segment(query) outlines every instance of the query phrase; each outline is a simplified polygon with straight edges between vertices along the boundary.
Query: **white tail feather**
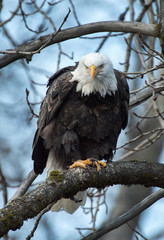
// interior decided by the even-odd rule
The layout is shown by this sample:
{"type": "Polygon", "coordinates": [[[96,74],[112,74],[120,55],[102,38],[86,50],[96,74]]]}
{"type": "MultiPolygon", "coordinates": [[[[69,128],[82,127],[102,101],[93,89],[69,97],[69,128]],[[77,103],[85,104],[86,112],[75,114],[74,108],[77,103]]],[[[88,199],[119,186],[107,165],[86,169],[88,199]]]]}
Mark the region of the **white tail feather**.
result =
{"type": "Polygon", "coordinates": [[[52,206],[51,211],[59,211],[63,210],[67,212],[68,213],[73,214],[80,206],[84,206],[84,205],[86,201],[87,193],[86,191],[81,192],[81,191],[77,193],[74,197],[74,198],[76,201],[76,202],[70,199],[65,199],[63,198],[58,201],[52,206]]]}
{"type": "MultiPolygon", "coordinates": [[[[79,191],[74,197],[75,201],[70,199],[67,199],[63,198],[59,200],[52,206],[51,211],[57,212],[63,210],[67,212],[68,213],[73,214],[80,206],[84,206],[86,202],[87,195],[87,191],[79,191]]],[[[47,176],[49,176],[50,172],[55,171],[63,171],[56,160],[54,154],[52,150],[50,150],[49,155],[47,161],[46,168],[47,172],[47,176]]]]}

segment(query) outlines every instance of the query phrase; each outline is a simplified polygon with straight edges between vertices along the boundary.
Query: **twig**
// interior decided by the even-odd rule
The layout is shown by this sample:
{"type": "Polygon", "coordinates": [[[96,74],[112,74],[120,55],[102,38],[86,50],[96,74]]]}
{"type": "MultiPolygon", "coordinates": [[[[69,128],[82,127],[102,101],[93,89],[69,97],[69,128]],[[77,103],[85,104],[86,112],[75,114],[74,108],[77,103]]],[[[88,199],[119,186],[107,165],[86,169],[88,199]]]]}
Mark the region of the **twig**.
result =
{"type": "Polygon", "coordinates": [[[138,54],[142,54],[147,56],[148,54],[149,53],[139,52],[131,46],[131,45],[128,41],[126,37],[124,37],[124,39],[126,43],[129,47],[130,49],[134,51],[134,52],[138,54]]]}
{"type": "Polygon", "coordinates": [[[30,31],[37,34],[45,32],[47,29],[46,27],[46,29],[42,29],[41,31],[41,29],[37,30],[34,30],[28,26],[26,19],[26,16],[23,10],[22,5],[21,3],[20,7],[21,13],[21,17],[23,18],[23,22],[24,22],[26,28],[30,31]]]}
{"type": "Polygon", "coordinates": [[[145,240],[148,240],[148,238],[145,238],[140,232],[136,230],[128,223],[127,222],[128,227],[134,232],[138,234],[140,236],[145,240]]]}
{"type": "Polygon", "coordinates": [[[4,21],[5,22],[0,22],[0,27],[1,27],[11,21],[15,16],[19,10],[22,2],[24,1],[22,0],[20,0],[17,7],[13,13],[12,13],[11,17],[4,21]]]}
{"type": "Polygon", "coordinates": [[[31,116],[30,121],[33,117],[34,116],[38,118],[40,117],[36,114],[35,113],[32,108],[30,103],[28,99],[29,95],[29,92],[27,88],[26,89],[26,98],[27,104],[29,107],[30,111],[32,115],[32,118],[31,116]]]}
{"type": "MultiPolygon", "coordinates": [[[[144,133],[142,132],[141,134],[136,137],[132,139],[126,143],[122,145],[121,146],[116,148],[116,150],[117,150],[122,148],[126,149],[128,148],[124,148],[125,146],[129,145],[129,144],[134,142],[138,140],[144,136],[146,136],[152,134],[156,132],[163,132],[164,129],[160,128],[155,128],[157,129],[154,129],[150,131],[144,133]]],[[[137,149],[140,150],[140,149],[141,148],[137,149]]]]}
{"type": "Polygon", "coordinates": [[[69,0],[69,1],[71,5],[73,10],[73,14],[78,25],[80,26],[81,25],[77,15],[75,7],[72,1],[73,0],[69,0]]]}
{"type": "Polygon", "coordinates": [[[67,20],[68,17],[71,11],[69,8],[68,12],[60,26],[56,32],[52,34],[51,35],[48,41],[43,44],[38,50],[29,52],[23,52],[25,53],[19,52],[22,54],[28,54],[32,55],[38,53],[44,48],[49,45],[49,44],[53,39],[61,30],[62,27],[67,20]]]}
{"type": "MultiPolygon", "coordinates": [[[[125,64],[124,71],[127,72],[129,68],[129,63],[131,52],[131,46],[132,40],[134,36],[134,35],[135,34],[131,33],[128,38],[129,47],[128,45],[126,53],[125,64]]],[[[140,22],[142,19],[144,15],[147,10],[152,4],[155,0],[149,0],[144,6],[140,13],[136,19],[136,22],[140,22]]]]}
{"type": "Polygon", "coordinates": [[[125,154],[121,157],[121,159],[120,157],[118,161],[122,161],[125,160],[134,154],[134,152],[140,151],[144,149],[145,149],[151,145],[161,137],[164,133],[164,128],[163,130],[159,132],[156,134],[157,133],[152,134],[149,138],[144,140],[140,143],[134,148],[133,149],[127,148],[123,148],[125,149],[129,152],[125,154]]]}
{"type": "MultiPolygon", "coordinates": [[[[153,72],[159,69],[164,68],[164,62],[163,62],[159,64],[154,67],[153,67],[149,69],[147,69],[137,74],[133,77],[129,78],[131,79],[134,79],[139,77],[143,78],[144,75],[149,73],[152,72],[153,72]]],[[[130,74],[126,72],[123,74],[127,75],[130,74]]],[[[138,51],[137,53],[139,53],[138,51]]]]}
{"type": "Polygon", "coordinates": [[[63,25],[66,21],[70,13],[70,8],[69,10],[63,21],[58,29],[55,33],[49,35],[49,36],[46,42],[40,46],[37,50],[31,51],[25,51],[19,50],[13,51],[15,50],[4,51],[0,51],[1,54],[13,54],[17,53],[18,55],[18,53],[22,55],[29,55],[30,57],[35,54],[40,53],[41,50],[49,45],[58,33],[60,32],[63,25]]]}
{"type": "Polygon", "coordinates": [[[138,35],[141,41],[149,50],[153,52],[157,55],[161,57],[161,59],[163,59],[163,55],[156,51],[155,49],[151,48],[150,47],[145,41],[140,33],[138,33],[138,35]]]}
{"type": "Polygon", "coordinates": [[[127,212],[118,217],[113,219],[109,222],[109,221],[102,227],[96,231],[83,238],[83,240],[95,240],[109,232],[119,227],[125,223],[129,221],[138,215],[153,204],[154,203],[160,199],[164,197],[164,191],[163,189],[153,193],[137,204],[127,212]]]}
{"type": "MultiPolygon", "coordinates": [[[[101,197],[105,195],[103,194],[106,192],[101,193],[101,190],[97,189],[90,189],[92,190],[88,191],[88,196],[90,200],[91,204],[90,202],[90,206],[91,207],[87,208],[84,207],[85,210],[84,211],[85,213],[88,208],[88,212],[87,213],[89,212],[91,214],[91,218],[92,226],[90,229],[91,230],[94,232],[95,230],[96,220],[100,205],[101,205],[105,202],[100,203],[101,197]],[[96,206],[94,206],[94,199],[97,198],[96,201],[96,206]],[[96,190],[96,194],[95,192],[96,190]]],[[[80,228],[77,229],[80,230],[85,230],[81,228],[80,228]]],[[[84,229],[86,230],[86,228],[84,229]]]]}
{"type": "MultiPolygon", "coordinates": [[[[96,52],[99,52],[100,50],[103,46],[110,36],[115,36],[111,34],[113,33],[112,32],[110,32],[105,36],[104,36],[102,41],[100,43],[96,50],[96,52]]],[[[125,11],[120,15],[118,20],[123,21],[126,14],[129,9],[128,6],[125,11]]],[[[122,33],[121,34],[122,36],[122,33]]],[[[118,34],[117,35],[118,37],[118,34]]]]}
{"type": "MultiPolygon", "coordinates": [[[[139,125],[141,125],[142,121],[143,123],[144,118],[141,119],[139,119],[139,121],[130,127],[128,129],[125,133],[126,135],[130,132],[135,128],[137,128],[138,131],[139,125]]],[[[148,115],[148,114],[151,110],[152,106],[150,102],[147,106],[147,108],[145,110],[143,117],[148,115]]]]}
{"type": "Polygon", "coordinates": [[[163,120],[164,120],[163,116],[161,115],[164,114],[164,111],[160,113],[158,109],[156,109],[156,110],[158,114],[157,115],[149,116],[141,116],[134,112],[132,113],[137,117],[143,119],[153,119],[159,117],[160,115],[163,120]]]}
{"type": "Polygon", "coordinates": [[[37,218],[34,226],[31,232],[27,237],[26,240],[29,240],[33,237],[36,230],[43,215],[50,210],[54,203],[49,204],[45,209],[43,209],[37,218]]]}
{"type": "MultiPolygon", "coordinates": [[[[130,92],[131,95],[138,93],[142,91],[147,88],[147,85],[144,86],[140,88],[130,92]]],[[[162,82],[163,84],[164,78],[160,77],[162,78],[157,79],[159,80],[154,80],[152,84],[153,85],[155,86],[153,87],[157,86],[157,83],[162,82]]],[[[142,74],[142,72],[141,72],[137,74],[142,74]]],[[[126,75],[126,74],[125,73],[125,75],[126,75]]],[[[162,84],[161,83],[161,85],[162,85],[162,84]]]]}

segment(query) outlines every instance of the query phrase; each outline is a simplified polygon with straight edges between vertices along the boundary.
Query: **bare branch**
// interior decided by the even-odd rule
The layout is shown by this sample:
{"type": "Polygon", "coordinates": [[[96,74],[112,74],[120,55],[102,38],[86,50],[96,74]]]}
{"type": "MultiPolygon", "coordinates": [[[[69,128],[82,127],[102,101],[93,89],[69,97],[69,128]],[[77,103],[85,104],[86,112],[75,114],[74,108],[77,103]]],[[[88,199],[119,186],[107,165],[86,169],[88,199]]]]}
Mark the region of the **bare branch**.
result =
{"type": "MultiPolygon", "coordinates": [[[[130,46],[127,46],[125,61],[125,64],[124,71],[128,71],[129,67],[129,64],[131,52],[131,46],[130,48],[134,35],[135,34],[131,33],[128,38],[128,42],[130,46]]],[[[149,0],[144,6],[142,10],[136,19],[136,22],[140,22],[142,19],[144,15],[147,10],[155,0],[149,0]]]]}
{"type": "Polygon", "coordinates": [[[128,33],[126,32],[136,33],[140,32],[141,34],[146,35],[157,37],[158,35],[157,29],[155,24],[148,24],[137,22],[133,22],[111,21],[107,21],[105,22],[100,22],[88,24],[66,29],[61,31],[54,35],[54,33],[48,35],[42,36],[39,38],[30,43],[21,46],[14,50],[2,51],[0,51],[1,54],[5,54],[6,55],[0,57],[0,68],[2,68],[15,61],[19,59],[25,58],[25,59],[32,54],[38,53],[43,49],[48,46],[53,44],[71,39],[82,36],[87,34],[91,34],[99,32],[106,32],[110,31],[115,32],[123,32],[128,33]]]}
{"type": "Polygon", "coordinates": [[[164,197],[164,190],[160,190],[150,195],[143,200],[132,208],[127,212],[118,217],[113,219],[109,222],[109,220],[103,227],[83,238],[83,240],[95,240],[109,232],[119,227],[125,223],[126,223],[135,217],[143,211],[149,207],[154,203],[160,199],[164,197]]]}
{"type": "Polygon", "coordinates": [[[30,234],[27,236],[26,240],[29,240],[33,237],[36,230],[41,219],[44,214],[50,210],[53,205],[53,203],[49,204],[45,209],[43,209],[37,218],[37,219],[33,228],[30,234]]]}
{"type": "Polygon", "coordinates": [[[32,118],[31,116],[30,121],[33,117],[34,116],[38,118],[39,116],[36,114],[35,113],[32,108],[28,98],[29,96],[29,92],[27,88],[26,89],[26,98],[27,104],[29,107],[30,111],[32,115],[32,118]]]}
{"type": "Polygon", "coordinates": [[[128,223],[127,222],[128,227],[134,232],[140,236],[145,240],[148,240],[148,238],[145,238],[140,232],[136,230],[128,223]]]}
{"type": "Polygon", "coordinates": [[[24,1],[22,0],[20,0],[17,7],[14,12],[13,11],[11,17],[4,21],[5,22],[0,22],[0,27],[1,27],[11,21],[15,16],[19,10],[22,2],[24,1]]]}
{"type": "Polygon", "coordinates": [[[48,28],[45,29],[41,29],[40,26],[38,30],[34,30],[31,28],[29,26],[26,19],[26,15],[24,11],[23,10],[22,5],[20,5],[21,15],[22,19],[23,17],[23,21],[24,23],[26,28],[30,31],[37,34],[45,32],[47,29],[48,28]]]}
{"type": "Polygon", "coordinates": [[[146,139],[139,143],[136,147],[132,149],[128,148],[123,148],[129,151],[127,152],[129,153],[124,154],[119,160],[120,161],[125,160],[134,154],[134,152],[140,151],[145,149],[147,148],[160,138],[162,135],[163,137],[164,132],[164,128],[162,131],[155,133],[157,132],[152,133],[150,137],[146,139]]]}
{"type": "Polygon", "coordinates": [[[152,49],[145,41],[140,33],[138,33],[138,35],[142,43],[150,50],[157,55],[161,57],[161,60],[163,58],[162,54],[161,54],[154,49],[154,45],[152,49]]]}
{"type": "Polygon", "coordinates": [[[72,7],[73,13],[74,16],[76,21],[79,26],[81,25],[77,15],[75,7],[72,1],[73,0],[69,0],[70,3],[72,7]]]}
{"type": "MultiPolygon", "coordinates": [[[[108,39],[112,34],[112,32],[110,32],[105,36],[104,36],[102,41],[100,42],[98,48],[97,46],[96,52],[99,52],[100,50],[108,39]]],[[[118,21],[123,21],[126,14],[129,9],[128,6],[125,11],[120,15],[118,21]]]]}
{"type": "Polygon", "coordinates": [[[22,196],[25,192],[26,194],[26,192],[31,185],[34,180],[35,180],[37,176],[34,172],[34,170],[31,170],[30,172],[21,184],[19,188],[14,195],[10,200],[11,201],[16,198],[22,196]]]}
{"type": "Polygon", "coordinates": [[[159,133],[163,133],[164,134],[163,128],[156,128],[158,129],[154,129],[150,131],[146,132],[143,133],[143,131],[141,134],[134,138],[130,140],[126,143],[125,143],[119,147],[116,148],[116,150],[117,150],[126,146],[129,144],[134,142],[138,140],[144,136],[151,135],[149,134],[154,134],[155,132],[159,133]]]}
{"type": "MultiPolygon", "coordinates": [[[[136,74],[137,73],[132,73],[137,75],[133,76],[135,77],[130,77],[130,79],[134,79],[138,77],[139,77],[143,78],[143,74],[144,75],[148,73],[153,72],[159,69],[164,68],[164,62],[161,63],[149,69],[147,69],[141,72],[136,74]]],[[[126,74],[128,75],[130,73],[127,72],[123,74],[127,75],[126,74]]]]}
{"type": "Polygon", "coordinates": [[[162,52],[163,56],[164,54],[164,1],[162,0],[160,0],[160,40],[162,52]]]}
{"type": "Polygon", "coordinates": [[[138,105],[145,101],[152,96],[155,96],[153,95],[161,92],[164,91],[164,85],[162,85],[160,86],[154,87],[153,89],[150,87],[149,87],[143,91],[138,94],[138,93],[133,95],[130,100],[129,109],[138,105]]]}

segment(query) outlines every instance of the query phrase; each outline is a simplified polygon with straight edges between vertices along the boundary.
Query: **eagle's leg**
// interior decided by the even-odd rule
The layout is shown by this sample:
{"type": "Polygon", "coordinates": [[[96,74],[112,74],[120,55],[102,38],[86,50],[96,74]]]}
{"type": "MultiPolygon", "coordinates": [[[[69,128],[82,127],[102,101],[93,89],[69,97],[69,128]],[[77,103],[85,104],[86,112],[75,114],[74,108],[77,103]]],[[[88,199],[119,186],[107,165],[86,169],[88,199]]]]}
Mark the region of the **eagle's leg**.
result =
{"type": "Polygon", "coordinates": [[[73,163],[73,164],[68,167],[71,169],[77,167],[81,167],[87,169],[87,166],[85,165],[94,165],[94,163],[97,169],[97,171],[98,173],[101,167],[101,165],[104,167],[106,167],[106,163],[99,160],[93,159],[94,158],[89,158],[85,160],[78,160],[73,163]]]}

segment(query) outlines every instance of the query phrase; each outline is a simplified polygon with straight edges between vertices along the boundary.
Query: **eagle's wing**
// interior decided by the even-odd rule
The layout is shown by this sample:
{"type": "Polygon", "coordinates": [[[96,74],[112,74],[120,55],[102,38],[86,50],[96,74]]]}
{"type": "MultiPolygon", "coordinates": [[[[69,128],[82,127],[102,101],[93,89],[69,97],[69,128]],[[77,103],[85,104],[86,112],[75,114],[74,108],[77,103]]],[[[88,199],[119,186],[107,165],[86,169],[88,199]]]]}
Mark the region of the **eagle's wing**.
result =
{"type": "Polygon", "coordinates": [[[34,161],[34,169],[36,173],[42,173],[44,168],[45,168],[49,150],[45,149],[42,136],[42,131],[51,121],[53,117],[54,119],[56,115],[60,109],[64,101],[68,95],[71,91],[75,84],[75,82],[71,83],[69,81],[71,80],[72,76],[71,70],[72,71],[77,67],[71,66],[62,69],[55,73],[49,80],[48,84],[49,88],[48,89],[45,97],[41,105],[40,109],[39,118],[37,124],[37,131],[36,131],[33,143],[33,149],[32,158],[34,161]]]}
{"type": "Polygon", "coordinates": [[[125,129],[127,125],[128,121],[128,115],[129,99],[129,87],[125,77],[123,73],[117,70],[114,70],[116,78],[117,78],[118,86],[119,95],[121,99],[121,107],[122,123],[122,129],[125,129]]]}

